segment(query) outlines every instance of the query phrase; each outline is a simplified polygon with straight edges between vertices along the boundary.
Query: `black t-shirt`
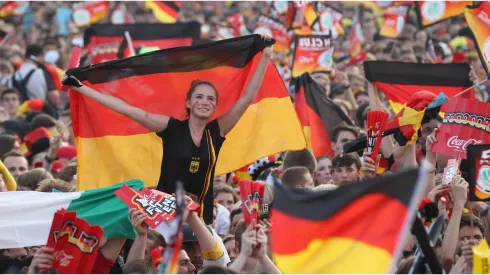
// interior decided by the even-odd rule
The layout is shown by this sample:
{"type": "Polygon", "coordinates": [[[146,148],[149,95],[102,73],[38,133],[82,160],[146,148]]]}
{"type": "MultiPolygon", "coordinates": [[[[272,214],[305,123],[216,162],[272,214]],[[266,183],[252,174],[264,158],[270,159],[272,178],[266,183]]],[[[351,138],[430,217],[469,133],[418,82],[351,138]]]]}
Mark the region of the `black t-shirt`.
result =
{"type": "Polygon", "coordinates": [[[213,220],[213,182],[215,166],[218,155],[225,138],[221,137],[218,121],[214,120],[207,125],[205,129],[202,137],[200,146],[198,148],[193,142],[189,126],[189,120],[181,121],[170,117],[166,130],[156,134],[163,139],[163,156],[161,168],[161,173],[157,189],[163,192],[171,194],[175,191],[175,185],[178,180],[182,182],[186,191],[198,196],[201,207],[201,213],[206,224],[211,224],[213,220]]]}

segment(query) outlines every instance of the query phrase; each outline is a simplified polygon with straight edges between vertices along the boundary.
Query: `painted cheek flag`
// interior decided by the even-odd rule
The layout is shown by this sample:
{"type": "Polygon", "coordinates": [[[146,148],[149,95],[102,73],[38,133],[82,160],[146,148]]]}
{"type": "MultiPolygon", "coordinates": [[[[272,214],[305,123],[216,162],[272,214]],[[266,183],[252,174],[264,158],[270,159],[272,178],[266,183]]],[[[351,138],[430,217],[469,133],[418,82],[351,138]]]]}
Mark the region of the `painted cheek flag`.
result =
{"type": "Polygon", "coordinates": [[[333,158],[334,154],[331,144],[332,135],[332,130],[337,126],[341,124],[352,125],[352,123],[342,110],[332,101],[326,96],[325,92],[312,78],[309,73],[305,73],[295,79],[294,83],[296,87],[295,102],[295,108],[302,126],[304,134],[306,138],[308,146],[315,156],[329,155],[333,158]]]}
{"type": "MultiPolygon", "coordinates": [[[[366,79],[383,92],[384,92],[390,103],[395,113],[399,113],[403,107],[410,99],[416,93],[423,90],[438,94],[442,92],[449,97],[454,96],[467,88],[473,86],[469,77],[470,68],[468,64],[441,64],[411,63],[384,61],[364,61],[364,67],[366,79]]],[[[473,98],[473,89],[460,96],[464,97],[473,98]]]]}
{"type": "Polygon", "coordinates": [[[308,35],[304,36],[295,36],[295,47],[293,57],[292,76],[297,77],[306,72],[321,71],[331,71],[333,64],[333,55],[334,49],[333,42],[330,35],[308,35]]]}
{"type": "Polygon", "coordinates": [[[384,12],[383,17],[384,19],[379,34],[384,37],[391,38],[396,38],[401,35],[407,19],[408,13],[410,6],[406,5],[401,5],[399,6],[391,6],[387,8],[384,12]]]}
{"type": "Polygon", "coordinates": [[[104,23],[91,25],[85,32],[84,41],[85,46],[84,51],[89,53],[92,64],[96,64],[130,55],[124,35],[125,30],[129,32],[132,40],[133,46],[137,52],[139,47],[156,47],[163,49],[185,46],[190,46],[194,41],[200,37],[201,27],[199,23],[193,22],[189,23],[163,24],[158,23],[154,24],[141,23],[133,24],[122,24],[116,25],[104,23]]]}
{"type": "Polygon", "coordinates": [[[465,17],[468,24],[471,30],[476,41],[476,47],[478,51],[480,59],[485,70],[487,74],[487,76],[490,75],[490,22],[489,13],[490,15],[490,4],[487,2],[482,2],[477,6],[473,7],[469,7],[465,9],[465,17]]]}
{"type": "Polygon", "coordinates": [[[176,23],[177,19],[180,8],[182,4],[182,1],[145,1],[145,9],[151,9],[156,19],[163,23],[176,23]]]}
{"type": "Polygon", "coordinates": [[[48,193],[28,191],[6,192],[0,192],[0,221],[2,225],[0,229],[0,249],[25,247],[45,245],[48,237],[55,212],[63,207],[68,211],[76,212],[78,217],[86,220],[89,224],[102,226],[105,237],[112,237],[133,239],[136,235],[128,215],[129,207],[114,194],[124,183],[134,189],[143,189],[143,183],[137,179],[103,188],[80,192],[58,193],[48,193]]]}
{"type": "Polygon", "coordinates": [[[84,27],[98,22],[102,20],[106,17],[109,12],[109,1],[94,1],[92,2],[86,2],[75,4],[73,11],[73,21],[77,27],[84,27]]]}
{"type": "Polygon", "coordinates": [[[415,1],[415,10],[417,14],[418,22],[420,27],[423,28],[436,24],[444,20],[463,14],[466,6],[473,4],[473,1],[415,1]]]}
{"type": "Polygon", "coordinates": [[[416,208],[425,186],[424,180],[426,172],[423,168],[419,171],[414,169],[364,182],[343,186],[333,191],[311,192],[290,189],[280,184],[275,183],[275,197],[271,223],[276,227],[272,232],[272,251],[277,267],[284,273],[338,274],[351,273],[386,273],[393,272],[406,237],[409,232],[416,208]]]}
{"type": "MultiPolygon", "coordinates": [[[[243,92],[261,57],[261,51],[271,43],[263,41],[258,35],[247,36],[188,47],[184,47],[158,51],[79,69],[74,75],[85,84],[103,93],[112,95],[148,112],[166,115],[183,121],[187,115],[185,107],[186,95],[192,81],[197,79],[209,81],[215,85],[219,94],[219,104],[214,117],[218,117],[229,111],[243,92]]],[[[157,186],[160,174],[163,146],[161,138],[136,122],[117,113],[78,93],[71,92],[70,99],[74,132],[76,139],[78,163],[78,190],[85,190],[109,185],[126,180],[136,178],[142,179],[146,186],[157,186]]],[[[262,157],[289,150],[299,150],[307,146],[297,117],[285,86],[274,65],[270,63],[257,96],[234,128],[227,136],[219,155],[215,173],[221,175],[238,169],[262,157]]]]}

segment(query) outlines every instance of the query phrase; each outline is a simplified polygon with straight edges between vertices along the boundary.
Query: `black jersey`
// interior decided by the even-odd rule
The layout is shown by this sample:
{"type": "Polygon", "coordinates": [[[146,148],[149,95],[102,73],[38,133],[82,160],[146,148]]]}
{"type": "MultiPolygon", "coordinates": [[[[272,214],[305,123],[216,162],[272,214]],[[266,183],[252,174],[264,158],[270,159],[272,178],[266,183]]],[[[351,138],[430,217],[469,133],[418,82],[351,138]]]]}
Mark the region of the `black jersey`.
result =
{"type": "Polygon", "coordinates": [[[221,137],[218,121],[214,120],[207,125],[205,129],[202,137],[200,146],[198,148],[193,142],[189,126],[189,120],[182,121],[170,118],[167,128],[158,134],[163,140],[163,156],[161,168],[161,173],[157,189],[163,192],[171,194],[175,191],[175,187],[176,181],[182,181],[186,191],[198,196],[201,207],[201,214],[206,224],[211,224],[213,220],[213,182],[215,166],[220,149],[225,139],[221,137]]]}

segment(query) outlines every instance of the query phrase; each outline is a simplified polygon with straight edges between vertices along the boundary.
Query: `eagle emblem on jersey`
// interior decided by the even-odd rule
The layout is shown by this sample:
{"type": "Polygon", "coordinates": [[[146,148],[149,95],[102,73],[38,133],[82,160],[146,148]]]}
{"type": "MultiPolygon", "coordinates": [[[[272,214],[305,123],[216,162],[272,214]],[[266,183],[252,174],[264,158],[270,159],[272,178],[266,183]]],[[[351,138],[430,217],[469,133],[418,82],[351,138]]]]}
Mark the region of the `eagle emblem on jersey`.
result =
{"type": "Polygon", "coordinates": [[[193,157],[190,163],[189,171],[192,173],[196,173],[199,169],[199,158],[193,157]]]}

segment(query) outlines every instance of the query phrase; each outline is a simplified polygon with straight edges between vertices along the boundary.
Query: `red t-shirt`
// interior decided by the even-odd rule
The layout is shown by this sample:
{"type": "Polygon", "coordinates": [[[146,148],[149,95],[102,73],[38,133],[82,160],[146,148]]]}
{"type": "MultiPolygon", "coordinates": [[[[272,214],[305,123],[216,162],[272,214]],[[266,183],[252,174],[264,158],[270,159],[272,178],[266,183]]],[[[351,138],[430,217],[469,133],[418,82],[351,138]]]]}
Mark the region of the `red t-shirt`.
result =
{"type": "Polygon", "coordinates": [[[92,274],[109,274],[109,273],[113,266],[115,262],[108,260],[99,250],[99,253],[98,253],[92,269],[92,274]]]}

